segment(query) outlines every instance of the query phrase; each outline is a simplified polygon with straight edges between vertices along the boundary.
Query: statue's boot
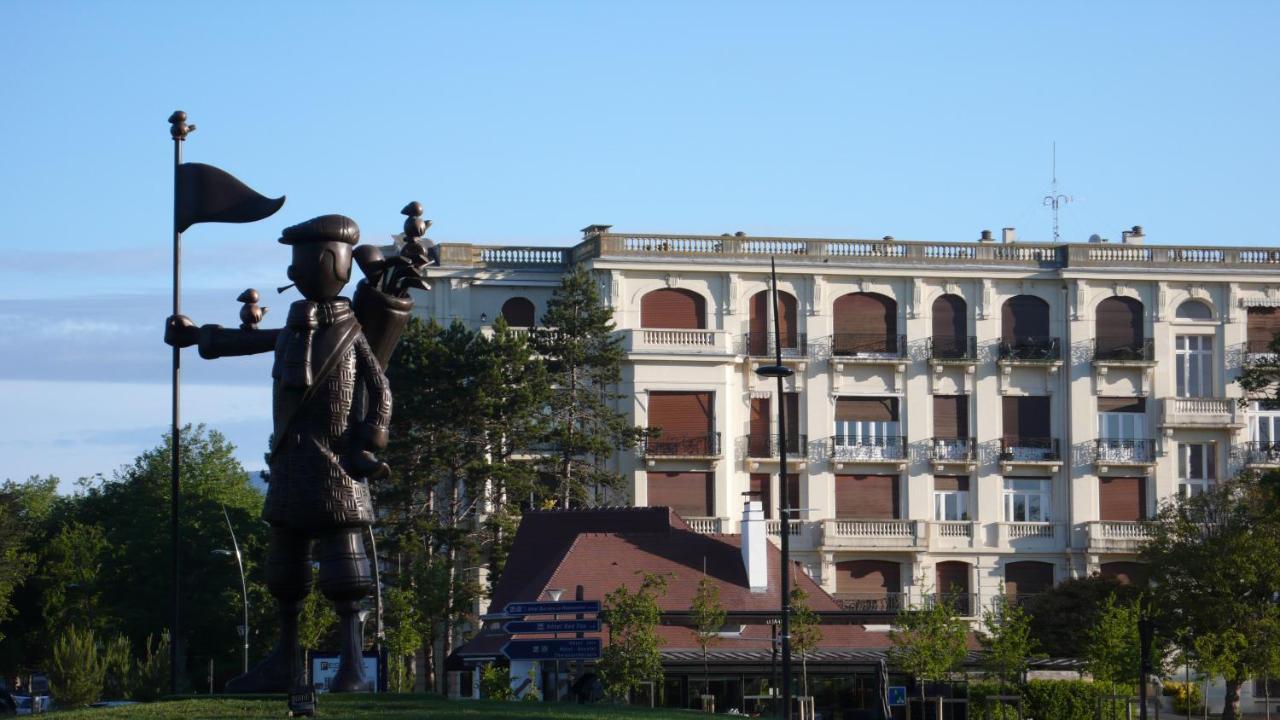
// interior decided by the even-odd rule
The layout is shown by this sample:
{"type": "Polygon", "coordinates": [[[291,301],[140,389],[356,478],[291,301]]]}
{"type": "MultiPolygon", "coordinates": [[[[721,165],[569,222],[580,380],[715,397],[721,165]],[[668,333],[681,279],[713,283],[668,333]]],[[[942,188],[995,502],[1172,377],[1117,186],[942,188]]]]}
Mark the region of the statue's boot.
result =
{"type": "Polygon", "coordinates": [[[270,654],[246,673],[231,679],[225,687],[227,693],[270,693],[289,692],[295,684],[293,676],[298,675],[297,684],[302,684],[301,667],[294,667],[298,652],[298,612],[295,604],[294,609],[281,609],[281,636],[278,644],[270,654]]]}
{"type": "Polygon", "coordinates": [[[340,629],[340,655],[338,672],[331,681],[329,687],[330,692],[372,692],[375,688],[364,673],[363,656],[363,626],[358,614],[358,604],[352,603],[334,603],[338,606],[340,629]]]}

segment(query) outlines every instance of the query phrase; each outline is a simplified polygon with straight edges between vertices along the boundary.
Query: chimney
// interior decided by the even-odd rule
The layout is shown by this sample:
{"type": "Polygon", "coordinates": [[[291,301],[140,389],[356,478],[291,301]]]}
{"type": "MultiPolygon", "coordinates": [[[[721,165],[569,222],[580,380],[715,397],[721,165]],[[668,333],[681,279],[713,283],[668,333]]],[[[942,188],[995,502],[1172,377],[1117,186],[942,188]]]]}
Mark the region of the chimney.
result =
{"type": "Polygon", "coordinates": [[[601,234],[607,234],[612,225],[595,224],[582,228],[581,233],[582,231],[585,240],[601,234]]]}
{"type": "Polygon", "coordinates": [[[1012,227],[1006,227],[1002,229],[1003,243],[1007,244],[1016,242],[1016,229],[1012,227]]]}
{"type": "Polygon", "coordinates": [[[1131,230],[1122,231],[1122,242],[1125,244],[1142,244],[1144,237],[1143,227],[1139,225],[1134,225],[1131,230]]]}
{"type": "Polygon", "coordinates": [[[982,230],[980,235],[979,242],[987,243],[994,242],[993,234],[991,230],[982,230]]]}
{"type": "Polygon", "coordinates": [[[766,592],[768,585],[768,572],[766,528],[761,501],[750,500],[744,504],[741,526],[741,552],[750,590],[754,592],[766,592]]]}

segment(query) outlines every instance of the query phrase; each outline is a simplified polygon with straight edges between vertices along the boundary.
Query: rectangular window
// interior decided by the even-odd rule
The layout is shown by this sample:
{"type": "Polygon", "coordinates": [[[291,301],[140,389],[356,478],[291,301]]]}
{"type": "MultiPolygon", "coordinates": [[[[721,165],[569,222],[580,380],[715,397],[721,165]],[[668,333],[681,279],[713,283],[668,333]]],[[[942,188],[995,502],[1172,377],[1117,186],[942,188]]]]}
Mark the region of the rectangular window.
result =
{"type": "Polygon", "coordinates": [[[1214,345],[1212,335],[1180,335],[1176,337],[1175,357],[1176,375],[1176,394],[1180,397],[1214,397],[1213,372],[1214,345]]]}
{"type": "Polygon", "coordinates": [[[1178,490],[1184,496],[1195,496],[1203,493],[1216,478],[1216,445],[1212,443],[1181,443],[1179,447],[1178,470],[1179,483],[1178,490]]]}
{"type": "Polygon", "coordinates": [[[834,454],[836,459],[869,458],[897,458],[902,456],[902,441],[898,410],[898,398],[887,397],[883,398],[838,398],[834,431],[834,454]]]}
{"type": "Polygon", "coordinates": [[[1057,457],[1057,446],[1051,435],[1051,396],[1003,396],[1002,409],[1004,452],[1009,459],[1020,461],[1038,461],[1051,460],[1057,457]]]}
{"type": "Polygon", "coordinates": [[[940,521],[966,521],[970,520],[969,507],[969,478],[965,477],[943,476],[935,476],[934,481],[934,498],[935,520],[940,521]]]}
{"type": "Polygon", "coordinates": [[[836,517],[842,519],[897,519],[899,511],[899,478],[895,475],[835,475],[836,517]]]}
{"type": "Polygon", "coordinates": [[[1051,499],[1052,485],[1049,479],[1005,478],[1003,494],[1004,506],[1004,517],[1006,522],[1051,522],[1051,499]]]}
{"type": "Polygon", "coordinates": [[[1143,398],[1115,398],[1099,397],[1098,402],[1098,416],[1099,460],[1115,462],[1147,462],[1153,460],[1150,444],[1146,442],[1146,426],[1145,403],[1143,398]]]}
{"type": "Polygon", "coordinates": [[[1250,435],[1252,440],[1259,443],[1268,444],[1280,443],[1280,402],[1274,401],[1256,401],[1250,404],[1250,435]]]}

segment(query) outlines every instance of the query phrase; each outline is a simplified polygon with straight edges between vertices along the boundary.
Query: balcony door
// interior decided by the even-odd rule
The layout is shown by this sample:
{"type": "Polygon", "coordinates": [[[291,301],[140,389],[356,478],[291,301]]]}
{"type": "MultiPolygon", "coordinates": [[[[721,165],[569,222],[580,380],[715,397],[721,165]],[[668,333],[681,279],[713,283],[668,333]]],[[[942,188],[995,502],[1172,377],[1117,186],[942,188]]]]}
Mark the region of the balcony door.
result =
{"type": "Polygon", "coordinates": [[[1145,359],[1142,354],[1144,342],[1143,304],[1136,299],[1117,296],[1105,299],[1098,305],[1095,315],[1095,326],[1097,357],[1101,359],[1132,360],[1140,360],[1145,359]]]}
{"type": "Polygon", "coordinates": [[[967,349],[967,307],[963,298],[953,294],[943,294],[932,303],[932,340],[935,358],[963,358],[967,349]]]}
{"type": "Polygon", "coordinates": [[[660,435],[647,443],[651,454],[677,456],[699,456],[712,455],[715,448],[712,436],[714,429],[713,407],[714,392],[675,392],[653,391],[648,394],[648,426],[660,430],[660,435]]]}
{"type": "Polygon", "coordinates": [[[1177,335],[1175,347],[1176,393],[1177,397],[1212,397],[1216,395],[1213,380],[1214,338],[1210,335],[1177,335]]]}
{"type": "Polygon", "coordinates": [[[1099,519],[1103,521],[1117,521],[1128,522],[1145,520],[1146,498],[1146,477],[1099,477],[1099,519]]]}
{"type": "Polygon", "coordinates": [[[1180,443],[1178,447],[1178,463],[1179,493],[1184,496],[1194,496],[1203,494],[1216,479],[1216,445],[1212,443],[1180,443]]]}
{"type": "Polygon", "coordinates": [[[1051,396],[1003,396],[1002,400],[1003,430],[1006,454],[1014,461],[1041,461],[1056,457],[1056,448],[1051,435],[1051,396]]]}
{"type": "MultiPolygon", "coordinates": [[[[759,356],[771,353],[775,350],[770,340],[774,333],[773,313],[771,291],[765,289],[753,295],[749,303],[749,320],[748,353],[753,356],[759,356]]],[[[778,297],[778,322],[784,354],[789,350],[793,351],[798,348],[799,340],[797,329],[797,301],[795,296],[785,291],[779,290],[778,297]]]]}
{"type": "Polygon", "coordinates": [[[1264,446],[1280,444],[1280,402],[1272,401],[1260,401],[1251,403],[1250,414],[1250,428],[1251,440],[1264,446]]]}
{"type": "Polygon", "coordinates": [[[893,561],[864,559],[838,562],[835,566],[835,577],[836,597],[848,608],[869,611],[893,611],[897,609],[895,601],[901,592],[901,564],[893,561]]]}
{"type": "Polygon", "coordinates": [[[1145,398],[1127,397],[1120,398],[1098,397],[1098,430],[1100,459],[1115,462],[1147,462],[1152,460],[1147,443],[1145,405],[1145,398]]]}
{"type": "Polygon", "coordinates": [[[835,475],[836,519],[886,520],[899,518],[899,479],[897,475],[835,475]]]}
{"type": "Polygon", "coordinates": [[[901,456],[902,445],[898,398],[892,397],[862,398],[845,398],[837,398],[836,407],[834,454],[836,459],[864,459],[897,458],[901,456]]]}
{"type": "Polygon", "coordinates": [[[641,300],[641,327],[661,329],[705,329],[705,299],[700,295],[689,290],[678,288],[663,288],[646,293],[641,300]]]}

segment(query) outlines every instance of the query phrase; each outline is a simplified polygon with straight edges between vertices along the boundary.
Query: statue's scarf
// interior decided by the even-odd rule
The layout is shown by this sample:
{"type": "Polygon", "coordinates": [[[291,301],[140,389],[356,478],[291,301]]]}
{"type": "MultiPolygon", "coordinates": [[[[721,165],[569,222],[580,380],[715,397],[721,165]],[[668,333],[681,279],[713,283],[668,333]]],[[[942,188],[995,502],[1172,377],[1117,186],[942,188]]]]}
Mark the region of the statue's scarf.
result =
{"type": "Polygon", "coordinates": [[[307,388],[312,385],[313,377],[311,364],[313,339],[316,330],[348,321],[353,317],[348,299],[339,298],[329,302],[315,302],[307,300],[296,301],[291,305],[286,324],[288,330],[281,371],[281,380],[287,388],[307,388]]]}

